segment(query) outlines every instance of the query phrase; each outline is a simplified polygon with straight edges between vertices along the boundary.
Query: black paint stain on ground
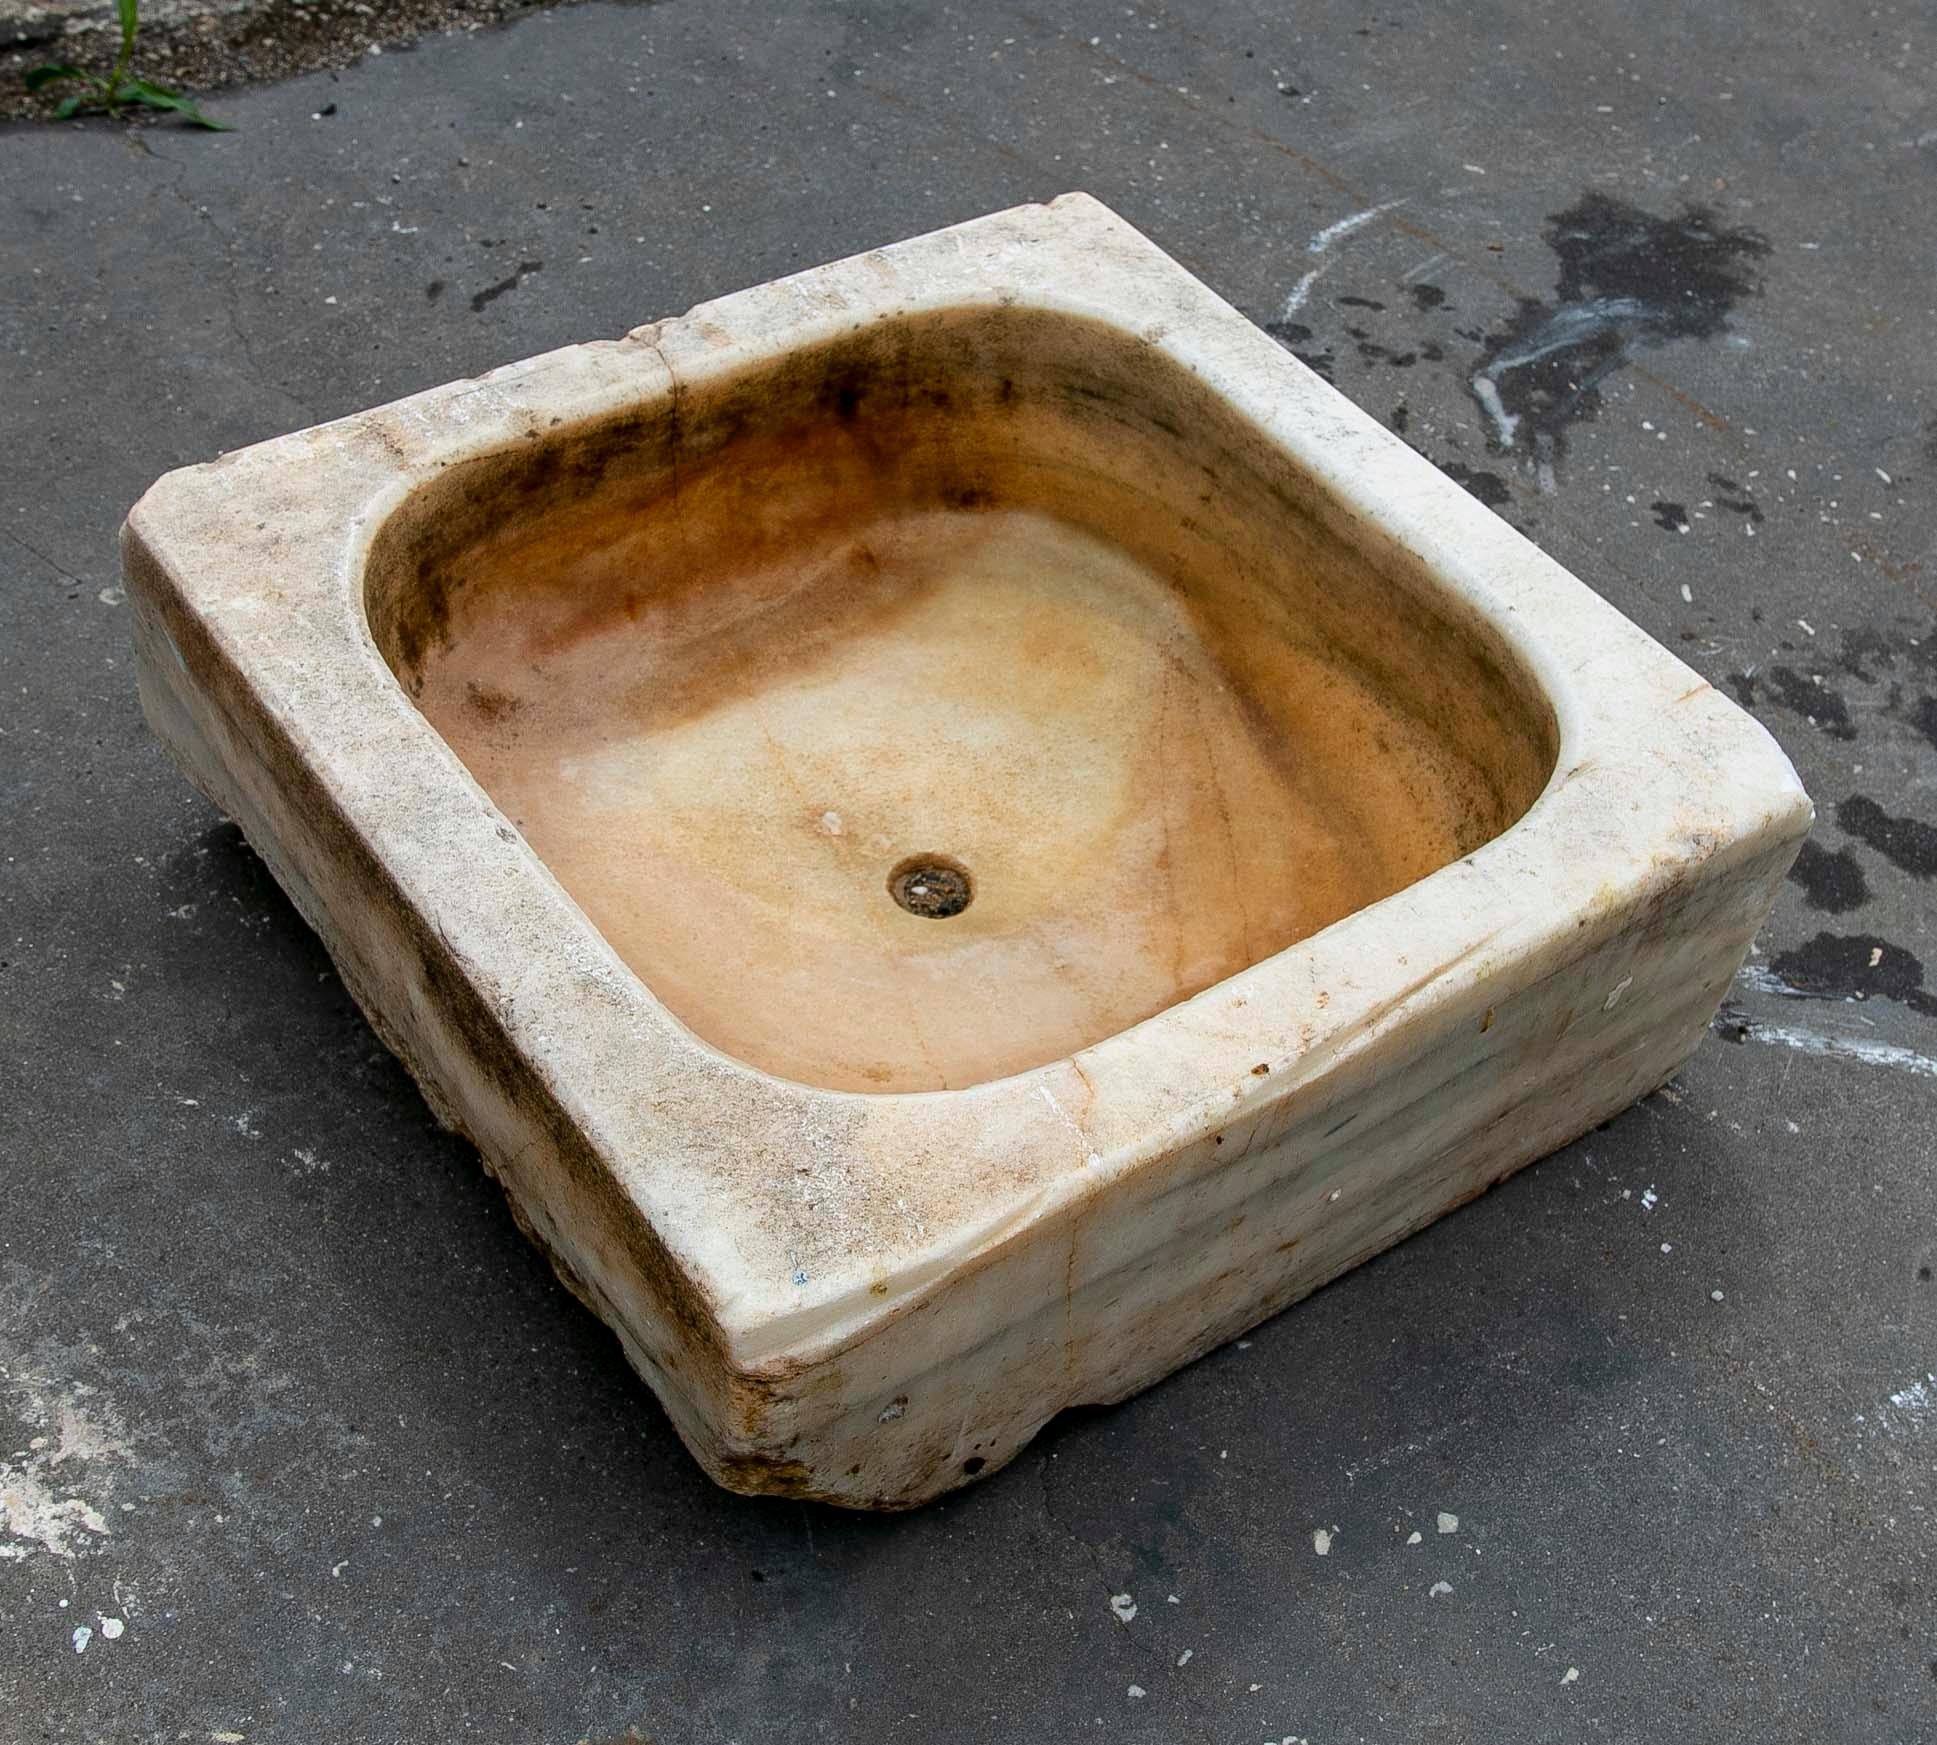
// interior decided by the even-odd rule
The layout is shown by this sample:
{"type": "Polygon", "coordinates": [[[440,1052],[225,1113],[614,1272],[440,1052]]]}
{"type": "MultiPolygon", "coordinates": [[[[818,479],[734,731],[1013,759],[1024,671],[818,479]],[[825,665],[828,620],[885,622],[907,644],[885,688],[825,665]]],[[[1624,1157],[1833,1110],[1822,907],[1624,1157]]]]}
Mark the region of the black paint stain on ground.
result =
{"type": "Polygon", "coordinates": [[[1342,295],[1335,300],[1339,306],[1362,308],[1376,312],[1383,312],[1386,307],[1385,303],[1354,295],[1342,295]]]}
{"type": "Polygon", "coordinates": [[[1394,407],[1389,420],[1391,427],[1394,431],[1403,435],[1410,424],[1410,411],[1406,404],[1400,403],[1394,407]]]}
{"type": "Polygon", "coordinates": [[[424,294],[427,301],[435,302],[442,296],[446,288],[446,282],[440,278],[426,284],[424,294]]]}
{"type": "Polygon", "coordinates": [[[1601,383],[1640,349],[1676,339],[1706,339],[1722,331],[1734,306],[1759,288],[1751,264],[1769,252],[1768,242],[1751,230],[1725,228],[1711,209],[1691,205],[1675,218],[1659,218],[1612,196],[1594,192],[1549,219],[1546,238],[1561,264],[1551,304],[1524,298],[1516,315],[1490,335],[1469,386],[1492,428],[1497,449],[1524,452],[1539,464],[1550,465],[1562,453],[1567,428],[1599,411],[1601,383]]]}
{"type": "Polygon", "coordinates": [[[1900,661],[1913,670],[1928,674],[1937,674],[1937,630],[1915,638],[1900,630],[1861,626],[1845,629],[1841,634],[1841,644],[1837,662],[1842,669],[1865,683],[1878,683],[1877,669],[1895,674],[1900,661]]]}
{"type": "Polygon", "coordinates": [[[1861,684],[1885,689],[1880,706],[1873,702],[1870,706],[1889,719],[1901,722],[1937,749],[1937,698],[1926,688],[1937,675],[1937,625],[1926,629],[1918,636],[1900,627],[1868,625],[1843,628],[1834,666],[1861,684]]]}
{"type": "Polygon", "coordinates": [[[1654,524],[1666,531],[1679,534],[1688,532],[1690,527],[1686,506],[1679,502],[1657,499],[1649,504],[1653,516],[1654,524]]]}
{"type": "Polygon", "coordinates": [[[1937,1016],[1937,998],[1924,988],[1924,970],[1919,960],[1905,949],[1874,936],[1844,936],[1823,932],[1804,944],[1773,958],[1770,967],[1798,996],[1860,1001],[1876,995],[1898,1002],[1925,1016],[1937,1016]]]}
{"type": "Polygon", "coordinates": [[[1408,290],[1416,309],[1422,314],[1440,307],[1445,303],[1445,294],[1442,289],[1429,283],[1420,283],[1409,286],[1408,290]]]}
{"type": "Polygon", "coordinates": [[[1922,695],[1908,717],[1910,723],[1933,747],[1937,749],[1937,697],[1922,695]]]}
{"type": "Polygon", "coordinates": [[[1937,876],[1937,827],[1916,818],[1892,815],[1868,796],[1856,795],[1842,801],[1836,809],[1836,823],[1847,833],[1858,838],[1902,870],[1922,879],[1937,876]]]}
{"type": "Polygon", "coordinates": [[[1806,841],[1788,875],[1789,880],[1800,887],[1809,906],[1822,913],[1843,914],[1862,906],[1871,897],[1861,866],[1850,849],[1845,847],[1833,854],[1811,841],[1806,841]]]}
{"type": "Polygon", "coordinates": [[[1718,507],[1745,516],[1754,524],[1760,524],[1765,518],[1749,489],[1718,473],[1711,472],[1707,476],[1708,482],[1716,489],[1717,495],[1713,500],[1718,507]]]}
{"type": "Polygon", "coordinates": [[[1489,471],[1477,471],[1459,462],[1438,462],[1440,470],[1488,507],[1497,510],[1511,502],[1511,489],[1499,474],[1489,471]]]}
{"type": "Polygon", "coordinates": [[[473,312],[482,312],[485,307],[498,298],[519,287],[525,279],[541,271],[544,263],[539,260],[519,261],[515,270],[507,277],[473,295],[469,302],[473,312]]]}
{"type": "Polygon", "coordinates": [[[1330,383],[1334,381],[1335,356],[1331,349],[1316,350],[1309,347],[1314,331],[1303,323],[1288,321],[1274,321],[1265,324],[1265,331],[1289,350],[1298,360],[1330,383]]]}
{"type": "Polygon", "coordinates": [[[1729,681],[1743,707],[1753,709],[1765,683],[1775,703],[1798,715],[1834,739],[1853,740],[1857,731],[1846,700],[1837,692],[1821,682],[1822,674],[1807,675],[1787,666],[1775,666],[1762,673],[1753,668],[1730,675],[1729,681]]]}

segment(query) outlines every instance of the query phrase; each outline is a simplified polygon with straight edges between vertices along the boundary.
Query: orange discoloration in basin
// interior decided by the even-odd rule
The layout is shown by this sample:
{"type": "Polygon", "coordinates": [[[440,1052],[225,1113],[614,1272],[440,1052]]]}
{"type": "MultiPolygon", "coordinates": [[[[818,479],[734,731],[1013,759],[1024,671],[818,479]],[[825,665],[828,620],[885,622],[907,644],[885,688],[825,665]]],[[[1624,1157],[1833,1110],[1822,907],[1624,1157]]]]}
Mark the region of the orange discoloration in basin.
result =
{"type": "Polygon", "coordinates": [[[626,422],[556,434],[451,473],[395,516],[372,552],[368,609],[380,647],[425,714],[652,992],[700,1038],[769,1073],[838,1090],[915,1091],[964,1087],[1060,1058],[1144,1019],[1472,851],[1528,807],[1553,764],[1552,724],[1482,634],[1392,586],[1313,518],[1296,477],[1220,400],[1126,335],[1073,319],[985,310],[888,323],[771,369],[689,390],[626,422]],[[890,874],[918,856],[961,870],[974,900],[942,916],[896,905],[890,874]]]}

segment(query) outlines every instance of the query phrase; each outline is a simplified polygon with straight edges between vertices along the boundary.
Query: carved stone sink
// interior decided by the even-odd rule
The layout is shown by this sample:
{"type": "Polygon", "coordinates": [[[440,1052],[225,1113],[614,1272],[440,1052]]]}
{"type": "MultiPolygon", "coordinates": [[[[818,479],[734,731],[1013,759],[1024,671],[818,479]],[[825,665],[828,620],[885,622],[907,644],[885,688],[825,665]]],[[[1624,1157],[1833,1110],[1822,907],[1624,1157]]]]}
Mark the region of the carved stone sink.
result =
{"type": "Polygon", "coordinates": [[[734,1488],[905,1506],[1002,1464],[1060,1407],[1121,1399],[1653,1089],[1693,1050],[1809,824],[1808,799],[1764,730],[1092,200],[1073,196],[956,227],[170,475],[131,514],[126,541],[148,718],[192,778],[244,827],[443,1119],[471,1136],[566,1282],[611,1324],[708,1471],[734,1488]]]}

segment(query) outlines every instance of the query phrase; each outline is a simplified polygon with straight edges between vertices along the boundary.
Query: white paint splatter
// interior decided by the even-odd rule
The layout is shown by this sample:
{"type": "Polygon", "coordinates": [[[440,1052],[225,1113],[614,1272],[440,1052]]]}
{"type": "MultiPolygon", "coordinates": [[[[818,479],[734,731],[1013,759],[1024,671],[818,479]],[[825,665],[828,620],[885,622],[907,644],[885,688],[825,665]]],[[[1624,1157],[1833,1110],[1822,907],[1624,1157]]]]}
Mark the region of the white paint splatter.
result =
{"type": "Polygon", "coordinates": [[[62,1558],[72,1558],[84,1544],[81,1533],[106,1536],[109,1530],[101,1514],[81,1497],[59,1497],[37,1471],[0,1462],[0,1523],[9,1539],[0,1545],[0,1560],[21,1561],[35,1548],[62,1558]]]}
{"type": "Polygon", "coordinates": [[[1109,1603],[1110,1609],[1121,1623],[1128,1624],[1138,1615],[1138,1608],[1131,1593],[1126,1592],[1110,1596],[1109,1603]]]}
{"type": "Polygon", "coordinates": [[[68,1560],[89,1546],[89,1537],[107,1537],[109,1530],[100,1508],[53,1470],[124,1458],[128,1452],[113,1428],[82,1404],[79,1390],[55,1397],[17,1383],[14,1391],[20,1416],[36,1427],[50,1427],[53,1434],[31,1437],[27,1449],[0,1464],[0,1560],[20,1561],[37,1551],[68,1560]]]}
{"type": "Polygon", "coordinates": [[[1409,1535],[1405,1543],[1409,1546],[1417,1546],[1423,1542],[1423,1534],[1418,1530],[1414,1530],[1409,1535]]]}
{"type": "MultiPolygon", "coordinates": [[[[1374,221],[1383,214],[1404,203],[1404,199],[1395,199],[1344,218],[1314,234],[1307,245],[1308,255],[1325,256],[1336,243],[1374,221]]],[[[1324,261],[1301,276],[1286,295],[1280,311],[1280,320],[1290,321],[1303,309],[1316,283],[1330,269],[1331,261],[1324,261]]]]}
{"type": "Polygon", "coordinates": [[[1651,1183],[1642,1193],[1640,1203],[1644,1211],[1652,1211],[1659,1202],[1655,1187],[1651,1183]]]}
{"type": "Polygon", "coordinates": [[[1518,416],[1507,411],[1499,392],[1497,383],[1491,374],[1481,373],[1472,377],[1471,386],[1476,398],[1495,426],[1501,446],[1509,448],[1513,445],[1519,421],[1518,416]]]}
{"type": "Polygon", "coordinates": [[[1127,1697],[1131,1700],[1139,1700],[1145,1697],[1147,1693],[1142,1686],[1132,1683],[1127,1688],[1127,1697]]]}
{"type": "Polygon", "coordinates": [[[1742,1040],[1786,1047],[1815,1057],[1848,1059],[1917,1076],[1937,1078],[1937,1059],[1891,1044],[1767,1024],[1758,1020],[1730,1026],[1729,1034],[1742,1040]]]}
{"type": "Polygon", "coordinates": [[[1635,979],[1631,975],[1622,978],[1608,995],[1604,1003],[1603,1011],[1608,1012],[1613,1011],[1635,979]]]}
{"type": "Polygon", "coordinates": [[[1710,1290],[1710,1297],[1712,1301],[1719,1303],[1725,1300],[1725,1293],[1720,1288],[1710,1290]]]}
{"type": "Polygon", "coordinates": [[[1385,202],[1340,220],[1316,233],[1308,244],[1308,253],[1315,255],[1323,255],[1339,240],[1373,222],[1380,216],[1405,203],[1402,198],[1385,202]]]}
{"type": "Polygon", "coordinates": [[[1334,1532],[1321,1528],[1313,1530],[1312,1538],[1314,1553],[1321,1557],[1328,1556],[1332,1547],[1334,1532]]]}
{"type": "Polygon", "coordinates": [[[1854,1003],[1859,996],[1853,994],[1841,995],[1822,993],[1802,988],[1790,982],[1765,965],[1746,962],[1736,973],[1734,980],[1738,987],[1750,992],[1782,998],[1804,1000],[1832,1000],[1842,1003],[1854,1003]]]}
{"type": "Polygon", "coordinates": [[[830,809],[821,814],[819,822],[824,831],[831,836],[839,837],[844,831],[844,821],[837,811],[830,809]]]}
{"type": "Polygon", "coordinates": [[[1175,1663],[1179,1668],[1185,1665],[1193,1658],[1194,1650],[1186,1648],[1177,1658],[1175,1663]]]}
{"type": "Polygon", "coordinates": [[[1452,1594],[1453,1589],[1450,1583],[1441,1580],[1434,1583],[1429,1590],[1429,1597],[1444,1597],[1452,1594]]]}
{"type": "Polygon", "coordinates": [[[1578,1681],[1581,1675],[1578,1668],[1570,1666],[1566,1670],[1560,1682],[1563,1686],[1572,1684],[1578,1681]]]}
{"type": "Polygon", "coordinates": [[[1436,1526],[1439,1534],[1444,1535],[1455,1533],[1459,1527],[1459,1516],[1441,1510],[1436,1517],[1436,1526]]]}
{"type": "MultiPolygon", "coordinates": [[[[1906,1421],[1906,1428],[1919,1431],[1937,1428],[1937,1374],[1929,1374],[1888,1396],[1888,1407],[1906,1421]]],[[[1878,1414],[1888,1423],[1890,1414],[1886,1412],[1878,1414]]]]}
{"type": "Polygon", "coordinates": [[[100,1625],[100,1633],[104,1639],[111,1641],[117,1640],[124,1634],[125,1624],[121,1618],[113,1616],[103,1616],[100,1625]]]}
{"type": "Polygon", "coordinates": [[[1280,319],[1289,321],[1304,307],[1314,285],[1327,269],[1325,265],[1304,273],[1287,294],[1281,309],[1280,319]]]}
{"type": "Polygon", "coordinates": [[[1512,447],[1520,418],[1506,411],[1498,387],[1500,377],[1609,332],[1621,336],[1621,348],[1616,357],[1625,355],[1629,337],[1649,310],[1638,298],[1600,298],[1558,308],[1515,350],[1503,353],[1470,379],[1471,390],[1496,429],[1501,446],[1512,447]]]}

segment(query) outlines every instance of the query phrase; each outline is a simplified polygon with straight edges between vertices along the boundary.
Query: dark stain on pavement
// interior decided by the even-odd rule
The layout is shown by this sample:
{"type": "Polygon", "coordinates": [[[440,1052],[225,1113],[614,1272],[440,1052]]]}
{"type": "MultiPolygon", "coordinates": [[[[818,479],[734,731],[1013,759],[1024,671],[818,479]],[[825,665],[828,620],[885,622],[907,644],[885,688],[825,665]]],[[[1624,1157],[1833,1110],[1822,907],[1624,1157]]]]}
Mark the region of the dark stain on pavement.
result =
{"type": "Polygon", "coordinates": [[[1925,1016],[1937,1016],[1937,998],[1924,988],[1924,971],[1920,961],[1907,950],[1873,935],[1844,936],[1823,932],[1804,944],[1774,957],[1770,967],[1797,996],[1859,1001],[1876,995],[1898,1002],[1925,1016]]]}
{"type": "Polygon", "coordinates": [[[1265,324],[1265,331],[1292,352],[1293,356],[1329,383],[1334,381],[1335,355],[1331,349],[1318,350],[1310,347],[1314,331],[1306,324],[1290,321],[1273,321],[1265,324]]]}
{"type": "Polygon", "coordinates": [[[1868,796],[1856,795],[1843,800],[1836,809],[1836,822],[1844,831],[1862,841],[1900,869],[1919,878],[1937,877],[1937,827],[1914,817],[1893,815],[1868,796]]]}
{"type": "Polygon", "coordinates": [[[1907,717],[1910,723],[1916,730],[1933,748],[1937,748],[1937,697],[1922,695],[1907,717]]]}
{"type": "Polygon", "coordinates": [[[517,288],[529,277],[541,271],[544,263],[539,260],[519,261],[515,270],[505,278],[473,295],[469,302],[473,312],[482,312],[491,302],[517,288]]]}
{"type": "Polygon", "coordinates": [[[1753,667],[1729,676],[1729,681],[1743,707],[1753,709],[1766,688],[1772,702],[1801,717],[1830,736],[1842,740],[1854,740],[1857,730],[1847,703],[1842,695],[1821,682],[1821,675],[1806,675],[1788,666],[1775,666],[1763,672],[1753,667]]]}
{"type": "Polygon", "coordinates": [[[1812,841],[1806,841],[1788,875],[1789,880],[1800,887],[1809,906],[1821,913],[1842,914],[1863,906],[1871,895],[1861,866],[1848,846],[1832,854],[1812,841]]]}
{"type": "Polygon", "coordinates": [[[1753,524],[1760,524],[1764,519],[1764,514],[1749,488],[1719,473],[1711,472],[1707,476],[1708,483],[1715,488],[1717,494],[1713,500],[1716,506],[1745,517],[1753,524]]]}
{"type": "Polygon", "coordinates": [[[1497,449],[1522,452],[1537,464],[1546,485],[1571,425],[1594,416],[1600,405],[1600,385],[1638,350],[1678,339],[1706,339],[1722,332],[1733,308],[1759,288],[1752,264],[1769,252],[1768,242],[1752,230],[1726,228],[1711,209],[1690,205],[1675,217],[1661,218],[1605,193],[1591,192],[1549,220],[1546,238],[1560,265],[1552,302],[1523,298],[1516,314],[1490,334],[1468,385],[1490,425],[1497,449]]]}
{"type": "Polygon", "coordinates": [[[1488,507],[1497,510],[1511,502],[1511,491],[1506,481],[1496,472],[1472,469],[1461,462],[1437,462],[1441,471],[1488,507]]]}

